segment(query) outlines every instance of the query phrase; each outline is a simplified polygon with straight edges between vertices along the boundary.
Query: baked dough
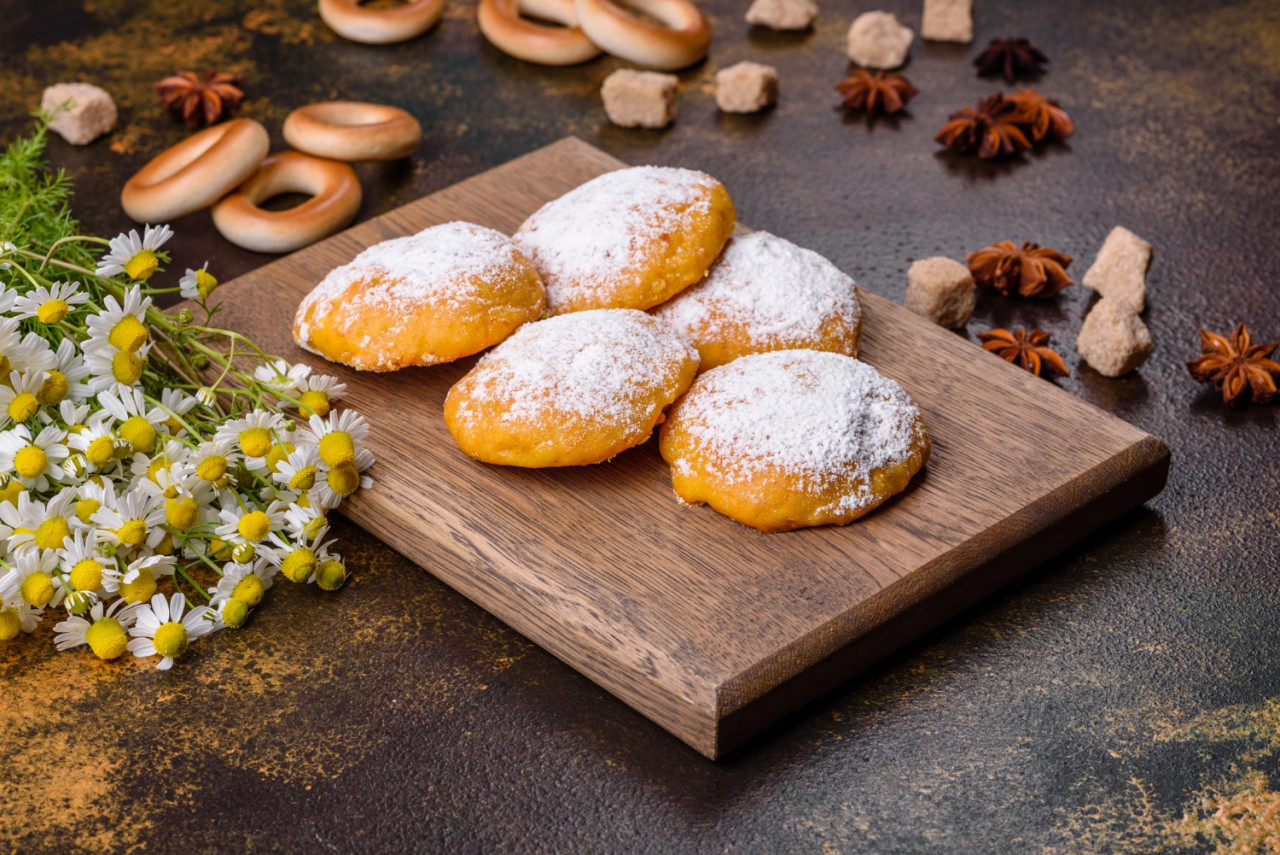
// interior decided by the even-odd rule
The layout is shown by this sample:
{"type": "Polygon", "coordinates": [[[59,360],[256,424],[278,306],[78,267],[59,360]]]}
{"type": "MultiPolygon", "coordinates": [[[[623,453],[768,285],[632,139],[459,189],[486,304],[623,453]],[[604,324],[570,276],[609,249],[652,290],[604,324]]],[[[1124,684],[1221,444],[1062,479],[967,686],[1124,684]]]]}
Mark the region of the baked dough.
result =
{"type": "Polygon", "coordinates": [[[486,355],[448,393],[444,408],[446,423],[462,451],[483,462],[534,468],[598,463],[646,440],[663,417],[663,410],[689,386],[697,369],[697,351],[662,321],[638,310],[590,310],[547,319],[524,327],[486,355]]]}
{"type": "Polygon", "coordinates": [[[502,233],[469,223],[453,222],[368,247],[349,263],[331,271],[300,304],[293,324],[294,337],[299,345],[328,359],[368,371],[388,371],[451,361],[477,352],[505,339],[520,325],[539,317],[544,307],[544,288],[530,261],[502,233]]]}
{"type": "Polygon", "coordinates": [[[930,456],[930,443],[920,411],[902,388],[864,362],[839,354],[804,349],[748,355],[702,374],[670,412],[660,434],[660,451],[671,467],[675,492],[686,503],[705,503],[734,520],[763,531],[779,531],[824,524],[845,524],[861,516],[902,490],[930,456]]]}
{"type": "Polygon", "coordinates": [[[603,174],[544,206],[527,219],[513,238],[539,271],[546,286],[549,314],[555,314],[601,308],[647,309],[665,301],[702,278],[731,235],[737,216],[725,186],[705,173],[684,169],[660,167],[634,167],[603,174]]]}
{"type": "Polygon", "coordinates": [[[700,371],[716,367],[746,354],[789,349],[809,349],[834,352],[856,357],[862,317],[855,282],[822,256],[764,231],[732,238],[706,278],[653,311],[696,344],[701,357],[700,371]]]}

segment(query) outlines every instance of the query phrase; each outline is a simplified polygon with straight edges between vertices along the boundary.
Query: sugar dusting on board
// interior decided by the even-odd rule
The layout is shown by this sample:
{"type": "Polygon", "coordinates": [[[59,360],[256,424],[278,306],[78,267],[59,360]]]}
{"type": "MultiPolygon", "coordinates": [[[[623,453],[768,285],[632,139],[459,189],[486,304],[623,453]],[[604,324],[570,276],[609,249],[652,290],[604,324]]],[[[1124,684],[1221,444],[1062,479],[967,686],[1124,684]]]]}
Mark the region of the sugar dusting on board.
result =
{"type": "MultiPolygon", "coordinates": [[[[647,415],[654,389],[669,384],[685,360],[697,358],[697,352],[662,321],[638,310],[611,309],[569,313],[524,326],[481,359],[469,377],[474,381],[468,393],[474,403],[499,402],[505,404],[504,419],[537,420],[560,417],[580,418],[601,424],[628,426],[647,415]]],[[[464,422],[484,417],[465,407],[457,413],[464,422]]]]}
{"type": "Polygon", "coordinates": [[[616,170],[592,179],[536,211],[521,227],[513,238],[519,247],[534,263],[546,283],[550,307],[565,301],[564,294],[574,291],[597,291],[641,261],[640,247],[679,230],[691,213],[710,213],[709,191],[719,183],[702,172],[686,169],[648,166],[616,170]]]}
{"type": "MultiPolygon", "coordinates": [[[[900,385],[859,360],[839,354],[804,350],[790,350],[745,356],[702,375],[679,405],[678,418],[696,453],[715,467],[718,474],[731,483],[745,482],[767,467],[783,470],[807,488],[822,490],[853,468],[861,473],[905,461],[912,453],[919,410],[900,385]]],[[[840,497],[838,510],[856,511],[875,502],[868,483],[860,481],[856,492],[840,497]]],[[[680,474],[689,474],[689,462],[680,458],[672,464],[680,474]]]]}
{"type": "Polygon", "coordinates": [[[706,278],[654,311],[695,342],[716,340],[726,325],[734,328],[734,335],[745,335],[747,347],[778,349],[809,346],[835,322],[843,321],[848,326],[850,355],[856,355],[856,340],[852,337],[861,315],[854,281],[819,254],[763,231],[733,238],[706,278]]]}

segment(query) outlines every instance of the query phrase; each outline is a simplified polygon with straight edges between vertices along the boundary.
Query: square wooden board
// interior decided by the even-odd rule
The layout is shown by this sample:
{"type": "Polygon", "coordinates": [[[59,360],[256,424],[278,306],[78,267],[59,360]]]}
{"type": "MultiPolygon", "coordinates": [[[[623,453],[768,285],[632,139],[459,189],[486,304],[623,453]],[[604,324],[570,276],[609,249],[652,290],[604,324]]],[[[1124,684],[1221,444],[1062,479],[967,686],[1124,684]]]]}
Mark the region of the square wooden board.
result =
{"type": "Polygon", "coordinates": [[[576,138],[567,138],[257,269],[225,286],[223,324],[251,335],[272,352],[341,376],[350,388],[344,402],[370,419],[377,484],[344,506],[345,515],[412,560],[442,546],[461,560],[426,569],[708,757],[719,755],[1086,534],[1159,492],[1167,476],[1169,451],[1159,440],[998,359],[965,340],[865,290],[862,358],[901,383],[922,407],[934,447],[929,465],[904,494],[852,526],[767,535],[745,528],[704,507],[680,506],[653,439],[606,464],[550,471],[491,467],[472,461],[456,448],[441,417],[444,395],[475,360],[390,374],[362,374],[325,363],[292,344],[290,326],[299,300],[329,271],[371,244],[452,220],[467,220],[510,233],[541,204],[622,163],[576,138]]]}

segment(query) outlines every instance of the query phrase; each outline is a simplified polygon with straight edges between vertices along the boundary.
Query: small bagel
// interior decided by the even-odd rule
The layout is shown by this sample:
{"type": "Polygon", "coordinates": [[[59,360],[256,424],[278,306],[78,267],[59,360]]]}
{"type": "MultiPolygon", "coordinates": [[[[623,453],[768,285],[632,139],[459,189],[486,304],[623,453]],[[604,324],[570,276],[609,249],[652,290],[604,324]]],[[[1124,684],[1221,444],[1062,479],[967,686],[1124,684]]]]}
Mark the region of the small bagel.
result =
{"type": "Polygon", "coordinates": [[[300,151],[319,157],[345,161],[378,161],[399,159],[408,156],[417,148],[422,136],[421,126],[411,114],[397,107],[355,101],[333,101],[312,104],[295,109],[286,119],[283,126],[283,136],[289,144],[300,151]]]}
{"type": "Polygon", "coordinates": [[[165,222],[211,205],[253,174],[269,151],[269,137],[264,127],[255,120],[240,118],[210,127],[191,136],[155,157],[125,183],[121,196],[121,203],[127,216],[138,222],[165,222]]]}
{"type": "Polygon", "coordinates": [[[413,0],[403,5],[382,9],[369,9],[361,6],[359,0],[319,0],[318,7],[320,17],[337,34],[352,41],[368,44],[387,44],[407,41],[431,29],[441,18],[445,0],[413,0]]]}
{"type": "Polygon", "coordinates": [[[282,253],[301,248],[338,231],[352,220],[360,207],[362,196],[361,187],[354,171],[349,165],[287,150],[267,157],[256,172],[231,194],[214,206],[212,216],[216,228],[227,240],[246,249],[259,252],[282,253]],[[304,193],[313,197],[294,207],[281,211],[268,211],[259,207],[260,203],[281,193],[304,193]]]}
{"type": "Polygon", "coordinates": [[[662,22],[658,24],[638,17],[610,0],[575,0],[575,8],[579,24],[590,40],[610,54],[642,66],[659,70],[676,70],[692,65],[706,56],[711,40],[710,25],[705,15],[688,0],[631,0],[632,7],[662,22]]]}
{"type": "Polygon", "coordinates": [[[600,55],[601,49],[591,42],[579,26],[573,0],[480,0],[477,13],[479,26],[486,38],[502,51],[518,59],[546,65],[561,66],[582,63],[600,55]],[[545,26],[521,17],[521,12],[564,25],[560,27],[545,26]]]}

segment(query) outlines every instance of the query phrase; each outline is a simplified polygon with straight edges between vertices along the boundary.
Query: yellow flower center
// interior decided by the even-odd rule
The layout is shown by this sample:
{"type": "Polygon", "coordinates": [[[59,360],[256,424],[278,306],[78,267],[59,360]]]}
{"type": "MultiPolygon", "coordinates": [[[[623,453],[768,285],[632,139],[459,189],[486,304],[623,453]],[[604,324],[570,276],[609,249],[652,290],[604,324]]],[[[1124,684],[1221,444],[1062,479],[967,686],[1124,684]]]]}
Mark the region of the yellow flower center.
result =
{"type": "Polygon", "coordinates": [[[74,591],[68,594],[63,604],[69,613],[75,615],[83,615],[89,611],[93,604],[93,598],[86,592],[74,591]]]}
{"type": "Polygon", "coordinates": [[[27,576],[20,586],[20,593],[24,600],[30,605],[37,608],[42,608],[50,602],[54,594],[54,587],[51,577],[46,573],[37,571],[27,576]]]}
{"type": "Polygon", "coordinates": [[[345,566],[337,560],[330,559],[321,563],[316,572],[316,583],[322,590],[333,591],[341,587],[347,578],[345,566]]]}
{"type": "Polygon", "coordinates": [[[8,379],[11,369],[11,361],[7,355],[0,354],[0,377],[5,378],[3,382],[8,386],[8,379]]]}
{"type": "Polygon", "coordinates": [[[25,487],[19,480],[11,480],[0,489],[0,503],[7,502],[16,506],[17,504],[19,495],[26,491],[25,487]]]}
{"type": "Polygon", "coordinates": [[[57,298],[45,301],[37,310],[36,316],[41,324],[56,324],[65,318],[70,308],[67,301],[57,298]]]}
{"type": "Polygon", "coordinates": [[[233,597],[223,604],[221,612],[221,619],[226,626],[231,629],[241,628],[245,623],[249,615],[249,606],[244,602],[233,597]]]}
{"type": "Polygon", "coordinates": [[[309,521],[303,530],[301,535],[303,539],[310,540],[318,536],[321,530],[328,525],[328,520],[326,516],[321,515],[309,521]]]}
{"type": "Polygon", "coordinates": [[[136,546],[144,542],[147,536],[147,525],[142,519],[133,519],[125,522],[117,531],[117,537],[122,545],[131,546],[136,546]]]}
{"type": "Polygon", "coordinates": [[[146,281],[158,268],[158,258],[153,250],[143,249],[129,260],[123,267],[125,272],[133,281],[146,281]]]}
{"type": "Polygon", "coordinates": [[[146,472],[146,477],[154,483],[159,484],[158,474],[162,471],[167,471],[170,465],[170,461],[165,456],[157,456],[149,462],[146,472]]]}
{"type": "Polygon", "coordinates": [[[47,463],[47,456],[44,450],[37,446],[25,446],[17,452],[14,458],[15,469],[21,478],[34,479],[40,476],[45,470],[47,463]]]}
{"type": "Polygon", "coordinates": [[[233,552],[233,559],[239,563],[246,564],[252,561],[256,555],[256,549],[252,544],[246,543],[237,545],[233,552]]]}
{"type": "Polygon", "coordinates": [[[166,512],[166,522],[175,529],[184,532],[195,526],[199,519],[199,505],[193,498],[184,496],[167,499],[165,504],[166,512]]]}
{"type": "Polygon", "coordinates": [[[287,578],[294,582],[303,583],[309,579],[316,569],[317,563],[317,557],[311,549],[306,547],[299,547],[290,552],[281,564],[281,571],[287,578]]]}
{"type": "Polygon", "coordinates": [[[173,553],[174,549],[174,540],[170,533],[166,532],[154,548],[155,553],[162,555],[169,555],[173,553]]]}
{"type": "Polygon", "coordinates": [[[157,586],[154,576],[149,568],[142,568],[131,582],[120,584],[119,593],[127,603],[135,604],[148,601],[157,592],[157,586]]]}
{"type": "Polygon", "coordinates": [[[70,529],[67,520],[60,515],[44,521],[39,525],[34,533],[34,541],[39,548],[47,550],[62,548],[64,539],[70,536],[70,529]]]}
{"type": "Polygon", "coordinates": [[[331,407],[328,395],[324,391],[312,390],[303,393],[299,398],[300,405],[299,410],[302,415],[309,416],[313,413],[323,418],[329,415],[331,407]]]}
{"type": "Polygon", "coordinates": [[[73,586],[79,591],[95,591],[102,585],[103,571],[103,565],[92,558],[87,558],[76,563],[71,570],[70,579],[73,586]]]}
{"type": "MultiPolygon", "coordinates": [[[[120,425],[119,430],[120,436],[127,441],[135,452],[150,453],[154,450],[157,436],[155,428],[142,416],[132,416],[120,425]]],[[[148,468],[148,475],[152,475],[152,470],[148,468]]]]}
{"type": "Polygon", "coordinates": [[[359,488],[360,476],[354,466],[345,465],[336,467],[330,470],[327,477],[327,482],[331,489],[340,496],[345,497],[355,492],[359,488]]]}
{"type": "Polygon", "coordinates": [[[241,536],[250,541],[257,542],[266,538],[270,532],[271,520],[264,511],[256,510],[243,515],[239,521],[237,528],[241,536]]]}
{"type": "Polygon", "coordinates": [[[209,543],[210,554],[217,560],[224,560],[230,557],[233,549],[231,544],[218,538],[214,538],[209,543]]]}
{"type": "Polygon", "coordinates": [[[228,462],[223,455],[212,455],[199,462],[196,471],[197,476],[203,480],[210,482],[216,481],[224,476],[227,470],[228,462]]]}
{"type": "Polygon", "coordinates": [[[246,456],[253,458],[262,458],[268,454],[272,446],[272,440],[269,430],[260,426],[243,430],[239,436],[239,442],[241,449],[246,456]]]}
{"type": "Polygon", "coordinates": [[[128,352],[134,352],[141,348],[147,341],[149,334],[145,326],[136,316],[126,315],[113,326],[108,336],[108,342],[118,350],[128,352]]]}
{"type": "Polygon", "coordinates": [[[94,655],[103,660],[113,660],[123,655],[127,648],[127,638],[125,630],[117,619],[108,617],[94,623],[87,629],[85,635],[87,643],[94,655]]]}
{"type": "Polygon", "coordinates": [[[69,383],[64,373],[56,369],[50,369],[36,396],[40,404],[47,406],[56,406],[66,397],[69,391],[69,383]]]}
{"type": "Polygon", "coordinates": [[[278,471],[280,464],[286,460],[289,454],[293,452],[296,448],[292,443],[278,443],[273,445],[266,457],[266,463],[270,472],[274,473],[278,471]]]}
{"type": "Polygon", "coordinates": [[[8,407],[7,412],[10,418],[16,423],[21,423],[32,417],[39,410],[39,402],[34,394],[24,392],[14,397],[8,407]]]}
{"type": "Polygon", "coordinates": [[[232,597],[252,607],[259,605],[264,597],[265,590],[261,578],[255,573],[250,573],[238,582],[232,592],[232,597]]]}
{"type": "Polygon", "coordinates": [[[105,466],[113,457],[115,450],[115,445],[112,437],[103,435],[93,440],[86,449],[85,455],[89,462],[98,467],[105,466]]]}
{"type": "Polygon", "coordinates": [[[173,620],[163,624],[156,630],[153,641],[157,651],[162,657],[175,658],[183,654],[188,646],[188,638],[186,628],[179,622],[173,620]]]}
{"type": "Polygon", "coordinates": [[[10,608],[5,609],[0,609],[0,641],[8,641],[14,639],[19,633],[21,629],[21,618],[16,609],[10,608]]]}
{"type": "Polygon", "coordinates": [[[323,461],[332,467],[349,466],[354,463],[355,455],[354,443],[350,435],[344,431],[334,431],[322,437],[319,444],[319,452],[323,461]]]}
{"type": "Polygon", "coordinates": [[[177,418],[171,416],[164,421],[163,423],[170,433],[176,435],[186,428],[177,418]]]}
{"type": "Polygon", "coordinates": [[[113,377],[119,382],[125,385],[132,385],[138,382],[142,375],[145,364],[143,360],[133,353],[128,351],[119,351],[112,357],[112,369],[113,377]]]}
{"type": "Polygon", "coordinates": [[[290,480],[289,485],[290,489],[297,491],[306,491],[313,488],[317,477],[317,469],[313,466],[308,466],[296,471],[290,480]]]}
{"type": "Polygon", "coordinates": [[[196,287],[201,299],[206,300],[218,285],[218,280],[206,270],[202,269],[196,272],[196,287]]]}
{"type": "Polygon", "coordinates": [[[77,501],[75,508],[75,513],[78,520],[85,525],[91,524],[93,514],[97,512],[101,507],[101,502],[92,498],[77,501]]]}

